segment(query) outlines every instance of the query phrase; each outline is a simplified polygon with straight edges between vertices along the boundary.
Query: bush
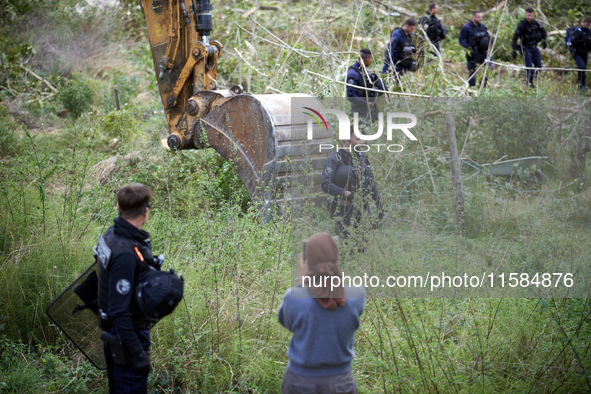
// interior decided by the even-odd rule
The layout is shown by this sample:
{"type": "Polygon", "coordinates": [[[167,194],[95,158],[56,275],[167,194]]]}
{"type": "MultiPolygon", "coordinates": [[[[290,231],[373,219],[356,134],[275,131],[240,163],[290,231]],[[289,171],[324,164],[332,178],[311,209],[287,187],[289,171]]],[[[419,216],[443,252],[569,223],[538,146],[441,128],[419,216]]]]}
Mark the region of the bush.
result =
{"type": "Polygon", "coordinates": [[[25,344],[11,341],[4,336],[0,338],[0,392],[35,392],[40,389],[42,382],[42,376],[40,372],[32,366],[27,364],[27,360],[23,358],[28,352],[25,344]]]}
{"type": "Polygon", "coordinates": [[[78,73],[72,73],[72,77],[65,85],[61,87],[58,96],[58,98],[71,115],[77,118],[78,117],[89,110],[93,102],[94,97],[94,93],[89,83],[85,80],[83,76],[78,73]]]}
{"type": "Polygon", "coordinates": [[[130,141],[135,131],[138,127],[138,121],[128,108],[120,111],[115,110],[107,114],[104,118],[102,124],[102,129],[108,137],[112,139],[115,138],[125,142],[130,141]]]}

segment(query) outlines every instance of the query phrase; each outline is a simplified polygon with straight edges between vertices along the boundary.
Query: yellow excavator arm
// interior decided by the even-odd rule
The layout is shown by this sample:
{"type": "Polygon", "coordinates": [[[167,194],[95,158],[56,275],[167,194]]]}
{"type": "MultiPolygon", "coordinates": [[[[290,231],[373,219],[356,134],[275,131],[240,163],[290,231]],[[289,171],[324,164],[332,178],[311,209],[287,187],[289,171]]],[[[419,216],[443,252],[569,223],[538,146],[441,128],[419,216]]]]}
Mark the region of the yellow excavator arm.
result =
{"type": "Polygon", "coordinates": [[[217,63],[222,51],[222,45],[218,42],[209,42],[209,36],[212,28],[211,7],[210,1],[174,0],[141,0],[148,31],[151,50],[160,93],[170,132],[168,143],[172,149],[192,148],[191,129],[197,118],[203,116],[207,110],[194,98],[190,99],[201,91],[215,91],[217,87],[217,63]]]}
{"type": "MultiPolygon", "coordinates": [[[[152,55],[160,93],[169,128],[168,146],[172,149],[200,149],[208,146],[212,147],[231,163],[246,186],[252,199],[267,209],[273,201],[297,197],[297,193],[290,189],[295,179],[301,179],[301,169],[307,168],[307,182],[313,192],[320,192],[320,176],[326,154],[314,152],[306,138],[307,117],[291,113],[291,99],[295,97],[311,97],[304,94],[253,95],[244,93],[242,87],[238,85],[225,90],[218,87],[217,65],[223,51],[222,45],[216,41],[209,41],[212,29],[211,4],[208,0],[141,0],[148,31],[152,55]]],[[[333,142],[327,130],[319,130],[315,135],[314,142],[333,142]]]]}

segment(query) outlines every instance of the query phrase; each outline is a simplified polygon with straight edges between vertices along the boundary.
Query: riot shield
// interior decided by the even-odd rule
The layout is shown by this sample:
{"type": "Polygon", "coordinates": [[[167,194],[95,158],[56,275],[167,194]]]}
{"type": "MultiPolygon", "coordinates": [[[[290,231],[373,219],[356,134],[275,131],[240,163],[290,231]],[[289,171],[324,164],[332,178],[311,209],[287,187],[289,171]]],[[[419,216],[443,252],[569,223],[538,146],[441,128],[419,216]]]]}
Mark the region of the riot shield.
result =
{"type": "Polygon", "coordinates": [[[103,342],[101,338],[101,330],[96,312],[98,308],[96,302],[97,295],[96,262],[94,262],[72,283],[50,303],[46,310],[47,315],[78,348],[96,368],[103,370],[107,368],[103,348],[103,342]]]}

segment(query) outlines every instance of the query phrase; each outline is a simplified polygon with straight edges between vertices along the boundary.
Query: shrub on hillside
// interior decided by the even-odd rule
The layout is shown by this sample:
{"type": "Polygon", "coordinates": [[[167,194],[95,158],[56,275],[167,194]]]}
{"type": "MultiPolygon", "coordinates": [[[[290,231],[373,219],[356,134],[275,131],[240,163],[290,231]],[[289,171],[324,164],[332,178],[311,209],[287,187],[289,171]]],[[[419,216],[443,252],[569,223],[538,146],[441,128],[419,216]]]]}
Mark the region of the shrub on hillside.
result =
{"type": "Polygon", "coordinates": [[[138,122],[133,113],[128,109],[124,109],[120,111],[112,111],[105,116],[102,122],[102,129],[107,136],[111,139],[117,138],[116,139],[126,142],[131,140],[136,130],[138,130],[138,122]]]}
{"type": "Polygon", "coordinates": [[[89,83],[85,80],[83,76],[78,73],[72,73],[72,78],[66,81],[64,85],[60,88],[58,96],[59,99],[66,109],[72,116],[77,117],[90,109],[94,98],[94,93],[89,83]]]}

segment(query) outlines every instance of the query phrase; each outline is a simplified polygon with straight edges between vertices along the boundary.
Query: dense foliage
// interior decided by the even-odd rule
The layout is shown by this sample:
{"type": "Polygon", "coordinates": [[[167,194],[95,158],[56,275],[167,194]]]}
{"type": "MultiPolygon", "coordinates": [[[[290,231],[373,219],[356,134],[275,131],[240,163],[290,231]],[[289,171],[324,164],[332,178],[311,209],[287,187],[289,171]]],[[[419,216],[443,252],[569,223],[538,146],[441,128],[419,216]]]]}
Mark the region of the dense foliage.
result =
{"type": "MultiPolygon", "coordinates": [[[[278,392],[287,362],[286,351],[291,335],[278,324],[275,316],[285,290],[291,285],[293,223],[298,220],[318,221],[320,216],[292,217],[285,215],[264,220],[232,167],[213,150],[171,152],[161,147],[167,131],[141,11],[134,1],[123,1],[115,8],[80,7],[79,1],[0,0],[1,33],[0,114],[0,392],[101,392],[106,385],[106,376],[92,368],[45,315],[45,306],[90,264],[97,235],[109,225],[116,212],[113,193],[127,182],[143,182],[155,190],[148,230],[152,235],[154,251],[166,255],[165,265],[185,275],[186,298],[177,311],[154,327],[152,392],[278,392]],[[117,86],[123,109],[115,111],[112,87],[117,86]]],[[[589,137],[588,102],[574,98],[574,75],[544,72],[535,90],[525,87],[523,73],[504,68],[489,70],[490,87],[480,91],[465,91],[464,53],[457,44],[457,35],[470,7],[491,9],[496,3],[470,2],[466,6],[447,2],[441,13],[451,33],[443,45],[446,64],[426,61],[419,73],[406,76],[399,87],[388,81],[391,89],[440,97],[479,95],[479,100],[452,101],[459,149],[466,161],[462,166],[468,219],[462,236],[457,226],[445,120],[437,114],[422,117],[421,142],[391,161],[374,162],[388,215],[375,241],[393,248],[392,264],[415,262],[423,267],[443,259],[449,265],[468,262],[477,267],[510,264],[529,271],[548,264],[584,264],[590,253],[591,196],[586,181],[591,175],[585,154],[574,176],[573,155],[589,137]],[[511,158],[535,155],[550,157],[541,167],[549,180],[543,184],[530,169],[518,171],[512,179],[486,177],[475,165],[494,161],[506,154],[511,158]],[[566,112],[567,123],[553,114],[566,112]],[[510,125],[521,132],[513,136],[510,125]]],[[[589,392],[591,305],[587,299],[496,298],[492,299],[414,299],[369,299],[356,340],[354,374],[361,392],[589,392]]],[[[405,18],[379,3],[277,3],[278,10],[259,10],[250,17],[243,17],[257,2],[214,3],[214,33],[225,49],[220,65],[220,85],[244,84],[250,92],[305,92],[323,97],[344,95],[343,86],[330,80],[343,77],[360,45],[382,54],[388,32],[405,18]]],[[[510,2],[505,10],[487,17],[486,24],[498,26],[498,60],[509,61],[509,39],[527,4],[510,2]]],[[[540,3],[552,25],[563,29],[583,13],[580,0],[548,0],[540,3]]],[[[557,54],[563,53],[563,37],[557,34],[549,43],[557,54]]],[[[420,15],[424,5],[401,4],[420,15]]],[[[543,61],[557,65],[561,62],[547,52],[543,61]]],[[[436,111],[440,101],[423,101],[436,111]]]]}

